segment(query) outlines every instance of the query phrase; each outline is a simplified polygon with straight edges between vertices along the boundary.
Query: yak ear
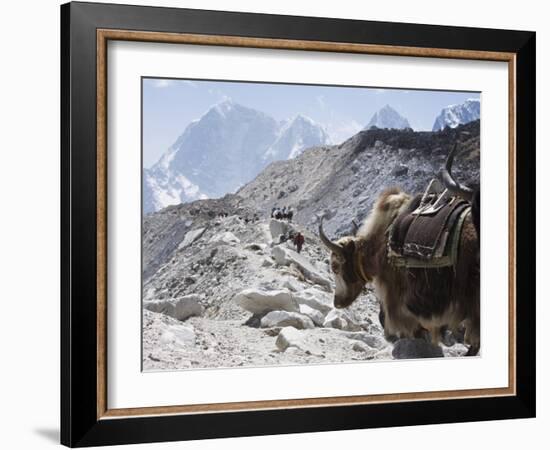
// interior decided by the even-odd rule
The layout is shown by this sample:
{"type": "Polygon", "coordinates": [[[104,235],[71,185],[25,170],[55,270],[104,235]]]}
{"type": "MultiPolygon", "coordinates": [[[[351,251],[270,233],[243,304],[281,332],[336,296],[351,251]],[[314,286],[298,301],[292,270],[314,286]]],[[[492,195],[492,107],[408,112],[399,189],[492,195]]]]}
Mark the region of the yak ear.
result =
{"type": "Polygon", "coordinates": [[[353,253],[355,250],[355,239],[352,237],[347,237],[342,239],[342,241],[340,241],[346,255],[346,257],[349,253],[353,253]]]}
{"type": "Polygon", "coordinates": [[[344,252],[345,263],[343,267],[344,275],[344,280],[351,282],[355,282],[357,278],[354,270],[354,266],[355,252],[356,247],[354,239],[348,238],[343,246],[344,252]]]}
{"type": "Polygon", "coordinates": [[[352,262],[355,256],[356,246],[355,240],[354,239],[350,239],[344,246],[344,254],[346,259],[350,262],[352,262]]]}

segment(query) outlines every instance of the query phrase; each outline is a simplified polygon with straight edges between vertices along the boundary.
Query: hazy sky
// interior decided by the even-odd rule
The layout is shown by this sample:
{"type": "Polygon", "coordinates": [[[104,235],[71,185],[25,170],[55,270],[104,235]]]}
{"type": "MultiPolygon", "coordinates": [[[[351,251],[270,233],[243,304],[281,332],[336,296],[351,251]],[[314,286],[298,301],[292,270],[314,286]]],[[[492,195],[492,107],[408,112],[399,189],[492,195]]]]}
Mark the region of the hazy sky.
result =
{"type": "Polygon", "coordinates": [[[376,111],[388,104],[406,118],[414,130],[431,130],[436,117],[445,106],[464,102],[467,98],[480,98],[479,93],[461,92],[344,87],[238,82],[155,79],[143,78],[143,149],[144,167],[151,167],[176,140],[190,122],[201,117],[210,107],[228,98],[244,106],[262,111],[280,121],[302,113],[325,127],[334,143],[339,143],[354,134],[365,126],[376,111]]]}

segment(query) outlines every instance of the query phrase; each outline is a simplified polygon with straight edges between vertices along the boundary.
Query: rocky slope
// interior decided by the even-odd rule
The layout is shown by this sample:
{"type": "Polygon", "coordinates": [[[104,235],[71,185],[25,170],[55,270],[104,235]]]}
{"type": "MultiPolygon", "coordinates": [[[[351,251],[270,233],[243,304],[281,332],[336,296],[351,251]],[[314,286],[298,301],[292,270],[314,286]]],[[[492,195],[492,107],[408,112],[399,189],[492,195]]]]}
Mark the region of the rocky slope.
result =
{"type": "Polygon", "coordinates": [[[368,288],[351,307],[345,310],[335,310],[332,305],[333,280],[328,267],[328,255],[317,236],[298,226],[271,219],[245,220],[253,216],[253,211],[242,205],[235,195],[216,201],[209,200],[171,207],[150,216],[144,226],[144,242],[163,242],[159,248],[150,245],[144,246],[144,270],[150,274],[144,277],[143,294],[143,370],[173,370],[193,368],[332,363],[429,356],[461,356],[466,348],[453,340],[443,349],[419,340],[391,343],[385,340],[378,318],[379,306],[374,293],[368,288]],[[291,230],[304,232],[305,244],[301,254],[297,254],[291,242],[280,242],[280,237],[291,230]]]}
{"type": "Polygon", "coordinates": [[[363,131],[338,146],[323,146],[309,149],[291,161],[274,162],[251,182],[236,193],[265,215],[275,206],[291,206],[295,212],[295,221],[315,232],[319,214],[325,214],[330,220],[326,221],[326,228],[332,235],[339,236],[352,232],[352,219],[359,223],[365,218],[378,194],[388,187],[397,186],[410,193],[422,192],[444,163],[447,155],[456,141],[461,143],[452,169],[457,178],[466,183],[479,183],[479,121],[438,132],[415,132],[411,130],[390,130],[374,129],[363,131]]]}

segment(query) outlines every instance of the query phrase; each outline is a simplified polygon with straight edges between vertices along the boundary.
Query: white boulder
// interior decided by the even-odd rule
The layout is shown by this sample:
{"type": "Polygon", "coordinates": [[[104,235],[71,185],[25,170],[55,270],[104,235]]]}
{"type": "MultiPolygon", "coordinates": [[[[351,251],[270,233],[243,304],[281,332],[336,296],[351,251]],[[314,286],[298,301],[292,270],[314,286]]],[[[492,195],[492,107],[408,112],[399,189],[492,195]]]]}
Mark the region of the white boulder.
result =
{"type": "Polygon", "coordinates": [[[223,245],[227,245],[236,244],[240,243],[240,239],[231,232],[229,231],[224,231],[226,232],[221,232],[215,235],[210,239],[210,243],[212,244],[223,245]]]}
{"type": "Polygon", "coordinates": [[[272,267],[274,263],[273,262],[271,259],[266,257],[262,259],[261,267],[267,268],[272,267]]]}
{"type": "Polygon", "coordinates": [[[284,265],[286,266],[295,265],[302,274],[308,279],[314,283],[325,287],[330,288],[331,284],[327,276],[318,269],[305,257],[290,249],[279,246],[275,246],[272,250],[272,256],[279,265],[284,265]]]}
{"type": "Polygon", "coordinates": [[[284,235],[291,229],[290,225],[286,222],[279,220],[271,219],[269,223],[269,229],[271,234],[272,240],[279,241],[280,235],[284,235]]]}
{"type": "Polygon", "coordinates": [[[293,277],[286,277],[283,283],[282,282],[282,287],[294,293],[302,288],[301,284],[293,277]]]}
{"type": "Polygon", "coordinates": [[[197,240],[203,235],[206,230],[206,226],[202,228],[198,228],[187,232],[184,237],[181,243],[179,244],[178,249],[182,249],[190,245],[197,240]]]}
{"type": "Polygon", "coordinates": [[[276,340],[276,344],[277,348],[281,351],[285,351],[287,348],[292,347],[302,348],[303,342],[301,334],[296,328],[290,326],[282,329],[279,334],[276,340]]]}
{"type": "Polygon", "coordinates": [[[195,345],[196,338],[193,326],[177,325],[171,325],[165,329],[160,337],[160,343],[166,346],[173,347],[186,347],[190,346],[195,345]]]}
{"type": "Polygon", "coordinates": [[[261,318],[261,328],[284,327],[290,326],[298,329],[311,329],[315,326],[312,320],[307,316],[299,313],[284,311],[271,311],[261,318]]]}
{"type": "Polygon", "coordinates": [[[279,246],[276,246],[272,248],[272,256],[276,263],[282,265],[290,265],[290,260],[289,262],[286,253],[286,249],[283,248],[279,246]]]}
{"type": "Polygon", "coordinates": [[[192,316],[201,316],[204,310],[202,306],[199,302],[199,295],[190,295],[182,297],[176,299],[158,300],[149,301],[144,303],[144,308],[150,311],[164,314],[178,320],[183,321],[192,316]]]}
{"type": "Polygon", "coordinates": [[[332,309],[326,316],[324,321],[323,326],[327,328],[333,328],[342,330],[347,331],[357,331],[362,330],[361,326],[355,323],[347,312],[343,311],[344,310],[332,309]]]}
{"type": "Polygon", "coordinates": [[[268,291],[256,289],[245,289],[234,297],[234,302],[247,311],[257,315],[262,315],[272,311],[278,311],[299,312],[299,305],[292,295],[288,291],[278,290],[268,291]]]}
{"type": "Polygon", "coordinates": [[[299,304],[306,305],[319,311],[324,315],[325,315],[333,309],[332,301],[328,294],[324,292],[314,288],[309,288],[293,294],[296,300],[299,304]]]}
{"type": "Polygon", "coordinates": [[[363,331],[352,331],[344,333],[346,334],[344,335],[350,339],[362,342],[371,348],[374,348],[379,350],[387,346],[388,344],[383,337],[367,333],[363,331]]]}
{"type": "Polygon", "coordinates": [[[300,309],[300,313],[310,318],[316,326],[322,327],[323,325],[325,316],[318,310],[311,307],[305,304],[300,304],[299,307],[300,309]]]}

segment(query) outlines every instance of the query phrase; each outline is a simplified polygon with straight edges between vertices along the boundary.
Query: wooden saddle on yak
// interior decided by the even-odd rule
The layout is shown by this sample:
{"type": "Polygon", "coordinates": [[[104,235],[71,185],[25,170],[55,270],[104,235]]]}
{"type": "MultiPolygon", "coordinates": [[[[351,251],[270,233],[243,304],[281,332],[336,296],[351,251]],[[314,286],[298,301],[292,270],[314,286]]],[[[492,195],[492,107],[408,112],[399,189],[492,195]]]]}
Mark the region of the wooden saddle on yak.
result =
{"type": "Polygon", "coordinates": [[[423,195],[419,195],[412,200],[409,208],[397,217],[389,229],[388,250],[388,256],[392,264],[399,267],[422,268],[435,268],[453,266],[456,262],[462,226],[467,215],[471,213],[471,208],[469,203],[461,198],[453,195],[441,185],[437,179],[432,179],[423,195]]]}

